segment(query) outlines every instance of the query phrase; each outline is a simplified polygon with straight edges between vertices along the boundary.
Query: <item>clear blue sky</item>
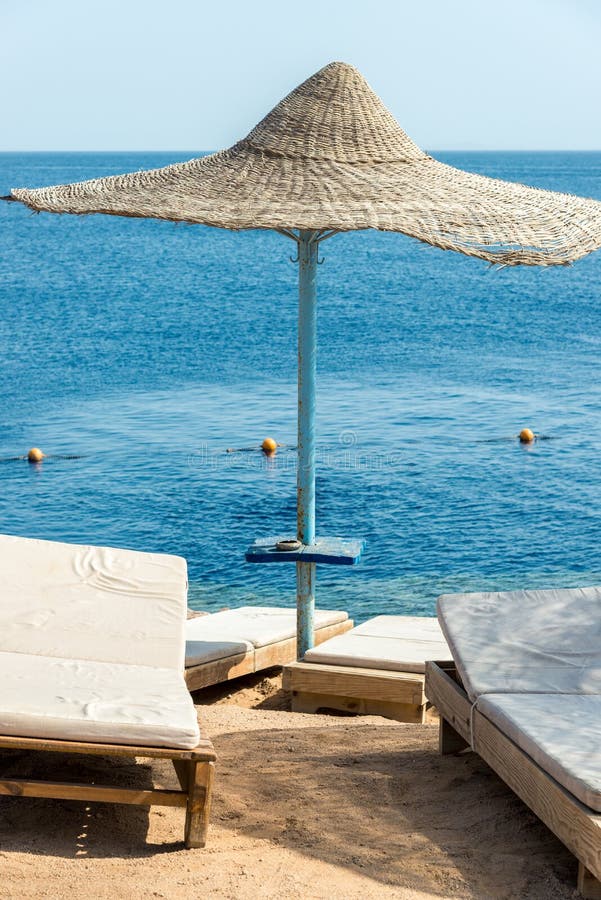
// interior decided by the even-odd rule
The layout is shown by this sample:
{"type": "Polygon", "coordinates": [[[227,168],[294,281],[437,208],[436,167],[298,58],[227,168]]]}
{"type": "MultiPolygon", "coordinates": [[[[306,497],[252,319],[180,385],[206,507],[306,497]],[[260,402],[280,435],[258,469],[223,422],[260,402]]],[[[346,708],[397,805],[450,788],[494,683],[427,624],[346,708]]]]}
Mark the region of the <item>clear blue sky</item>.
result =
{"type": "Polygon", "coordinates": [[[601,0],[306,0],[305,4],[279,0],[31,0],[0,0],[0,150],[210,150],[225,147],[244,135],[282,96],[327,62],[337,58],[357,65],[412,138],[427,149],[601,149],[601,0]]]}

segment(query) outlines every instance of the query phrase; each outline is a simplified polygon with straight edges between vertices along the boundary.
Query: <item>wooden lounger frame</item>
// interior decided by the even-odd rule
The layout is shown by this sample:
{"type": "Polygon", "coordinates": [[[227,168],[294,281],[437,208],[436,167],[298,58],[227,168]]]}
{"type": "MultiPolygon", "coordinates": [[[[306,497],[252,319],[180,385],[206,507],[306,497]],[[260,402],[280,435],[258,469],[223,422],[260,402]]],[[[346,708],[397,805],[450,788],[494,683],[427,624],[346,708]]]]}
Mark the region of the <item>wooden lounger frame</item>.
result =
{"type": "Polygon", "coordinates": [[[472,705],[464,689],[453,662],[427,662],[426,667],[426,694],[431,703],[437,707],[440,715],[439,747],[441,754],[456,753],[470,746],[545,824],[574,855],[578,861],[578,889],[587,900],[601,900],[601,814],[592,812],[541,768],[505,734],[476,709],[472,713],[472,705]]]}
{"type": "Polygon", "coordinates": [[[183,807],[186,811],[184,841],[186,848],[199,848],[205,846],[209,820],[214,763],[216,756],[211,742],[204,738],[194,749],[186,750],[168,748],[81,742],[6,736],[0,736],[0,751],[10,749],[99,755],[106,756],[171,759],[182,790],[155,789],[151,790],[98,785],[0,778],[0,796],[49,798],[127,804],[142,806],[158,805],[183,807]]]}
{"type": "MultiPolygon", "coordinates": [[[[221,659],[187,667],[185,671],[185,678],[189,691],[194,691],[235,678],[292,662],[297,656],[296,636],[290,639],[270,644],[221,659]]],[[[315,645],[351,630],[354,626],[353,620],[347,619],[343,621],[315,629],[315,645]]]]}
{"type": "Polygon", "coordinates": [[[291,692],[292,711],[314,713],[321,709],[334,709],[353,713],[379,715],[404,722],[423,724],[430,716],[424,687],[425,677],[421,674],[356,667],[304,662],[297,662],[285,667],[283,671],[283,689],[291,692]]]}

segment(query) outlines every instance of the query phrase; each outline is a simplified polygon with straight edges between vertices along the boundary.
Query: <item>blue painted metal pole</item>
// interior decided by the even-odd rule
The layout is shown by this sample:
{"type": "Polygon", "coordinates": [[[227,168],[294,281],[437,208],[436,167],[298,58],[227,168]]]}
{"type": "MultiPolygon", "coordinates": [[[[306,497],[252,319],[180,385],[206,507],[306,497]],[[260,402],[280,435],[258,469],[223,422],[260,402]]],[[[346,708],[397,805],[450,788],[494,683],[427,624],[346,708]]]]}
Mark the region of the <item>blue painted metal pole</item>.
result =
{"type": "MultiPolygon", "coordinates": [[[[313,231],[301,231],[299,235],[299,306],[298,329],[298,451],[297,474],[297,537],[305,545],[311,545],[315,539],[315,418],[316,384],[317,316],[317,299],[316,284],[318,245],[313,231]]],[[[315,563],[297,562],[297,650],[299,659],[314,645],[315,563]]]]}

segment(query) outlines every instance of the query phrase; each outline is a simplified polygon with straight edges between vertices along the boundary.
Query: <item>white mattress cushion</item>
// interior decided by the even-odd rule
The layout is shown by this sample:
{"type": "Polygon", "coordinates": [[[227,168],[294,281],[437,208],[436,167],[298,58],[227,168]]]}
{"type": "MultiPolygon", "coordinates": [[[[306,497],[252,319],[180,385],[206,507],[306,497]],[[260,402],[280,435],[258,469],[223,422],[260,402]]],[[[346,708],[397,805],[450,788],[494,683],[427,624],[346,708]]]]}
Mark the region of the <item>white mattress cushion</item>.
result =
{"type": "Polygon", "coordinates": [[[196,712],[181,671],[168,668],[126,665],[118,663],[76,659],[65,659],[20,653],[0,652],[0,734],[66,740],[191,749],[199,743],[199,732],[196,712]]]}
{"type": "Polygon", "coordinates": [[[100,547],[74,545],[0,535],[0,651],[161,667],[184,668],[187,572],[185,559],[173,556],[100,547]]]}
{"type": "Polygon", "coordinates": [[[517,692],[564,693],[601,693],[601,587],[444,595],[438,599],[438,614],[440,623],[466,690],[471,700],[485,693],[517,692]]]}
{"type": "Polygon", "coordinates": [[[426,660],[449,659],[449,652],[436,618],[393,616],[378,616],[342,635],[334,637],[305,653],[304,662],[370,668],[383,670],[424,673],[426,660]]]}
{"type": "MultiPolygon", "coordinates": [[[[487,694],[478,700],[477,709],[489,719],[543,769],[580,801],[594,811],[601,812],[601,695],[539,694],[487,694]]],[[[477,741],[477,725],[475,731],[477,741]]]]}
{"type": "Polygon", "coordinates": [[[204,664],[248,653],[254,653],[254,646],[249,642],[240,640],[236,641],[200,640],[186,640],[185,663],[186,667],[204,664]]]}
{"type": "Polygon", "coordinates": [[[388,638],[395,637],[437,643],[444,642],[441,629],[436,617],[407,616],[399,615],[382,615],[373,618],[352,629],[354,634],[388,638]]]}
{"type": "MultiPolygon", "coordinates": [[[[229,651],[222,656],[244,652],[240,649],[245,645],[250,645],[248,649],[258,648],[296,637],[296,609],[265,607],[242,607],[237,609],[225,610],[210,615],[189,619],[186,623],[187,648],[186,653],[186,665],[196,664],[218,658],[213,650],[219,644],[229,651]],[[202,657],[202,643],[206,644],[207,658],[202,657]]],[[[345,621],[348,617],[346,612],[317,610],[315,614],[315,627],[319,628],[345,621]]]]}

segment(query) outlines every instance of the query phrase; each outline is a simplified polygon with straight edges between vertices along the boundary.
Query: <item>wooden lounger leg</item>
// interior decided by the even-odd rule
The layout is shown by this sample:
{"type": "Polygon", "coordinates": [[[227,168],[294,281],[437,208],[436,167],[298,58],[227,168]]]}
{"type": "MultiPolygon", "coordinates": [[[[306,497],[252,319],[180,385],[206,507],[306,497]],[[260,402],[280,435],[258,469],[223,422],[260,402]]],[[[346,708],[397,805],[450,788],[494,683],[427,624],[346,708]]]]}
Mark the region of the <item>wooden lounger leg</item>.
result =
{"type": "Polygon", "coordinates": [[[182,790],[187,793],[188,789],[189,765],[188,761],[179,759],[172,759],[173,766],[182,790]]]}
{"type": "Polygon", "coordinates": [[[184,838],[186,849],[205,847],[210,814],[212,784],[214,769],[214,762],[199,762],[191,761],[186,764],[187,768],[187,778],[175,768],[183,788],[182,778],[184,778],[188,795],[184,838]]]}
{"type": "Polygon", "coordinates": [[[579,862],[578,867],[578,875],[577,884],[578,890],[586,900],[601,900],[601,883],[583,864],[579,862]]]}
{"type": "Polygon", "coordinates": [[[439,751],[441,755],[447,755],[457,753],[469,747],[468,743],[453,727],[449,722],[440,715],[439,738],[439,751]]]}

